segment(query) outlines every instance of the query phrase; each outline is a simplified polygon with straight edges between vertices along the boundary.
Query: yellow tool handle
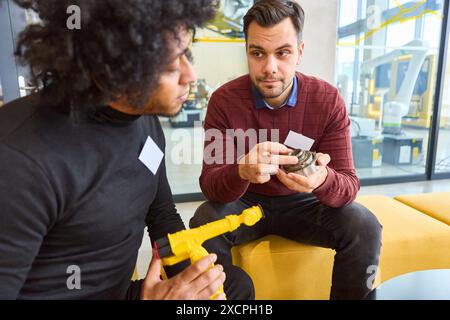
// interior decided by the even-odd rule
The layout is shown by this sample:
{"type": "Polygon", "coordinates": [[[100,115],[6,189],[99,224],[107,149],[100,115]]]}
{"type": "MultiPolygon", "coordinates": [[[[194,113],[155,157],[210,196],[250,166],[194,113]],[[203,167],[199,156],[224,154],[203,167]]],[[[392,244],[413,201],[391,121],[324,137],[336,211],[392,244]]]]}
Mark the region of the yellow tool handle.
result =
{"type": "Polygon", "coordinates": [[[163,264],[161,267],[161,276],[163,280],[168,280],[167,272],[166,274],[163,264]]]}
{"type": "MultiPolygon", "coordinates": [[[[206,249],[201,246],[200,246],[191,251],[190,258],[191,264],[193,264],[205,257],[209,255],[209,254],[206,249]]],[[[210,297],[210,301],[216,298],[219,294],[224,293],[224,289],[223,285],[210,297]]],[[[214,267],[214,264],[212,263],[209,268],[208,270],[214,267]]]]}

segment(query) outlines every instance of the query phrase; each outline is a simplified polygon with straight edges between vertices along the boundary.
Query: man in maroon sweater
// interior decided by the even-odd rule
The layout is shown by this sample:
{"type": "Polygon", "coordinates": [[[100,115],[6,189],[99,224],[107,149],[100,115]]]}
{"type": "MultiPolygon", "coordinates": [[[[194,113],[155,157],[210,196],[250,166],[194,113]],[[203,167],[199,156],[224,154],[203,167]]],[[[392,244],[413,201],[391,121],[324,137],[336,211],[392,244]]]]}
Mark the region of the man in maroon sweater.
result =
{"type": "Polygon", "coordinates": [[[241,299],[253,299],[254,289],[251,280],[245,272],[232,265],[230,250],[233,246],[257,239],[268,234],[278,235],[299,242],[336,250],[330,299],[362,299],[372,290],[368,279],[372,275],[373,266],[378,266],[381,243],[381,226],[375,216],[366,208],[353,202],[360,187],[353,164],[348,114],[345,105],[336,88],[321,80],[296,72],[296,66],[301,62],[304,46],[302,39],[304,16],[303,10],[297,3],[285,0],[263,0],[257,2],[244,18],[244,31],[246,36],[249,74],[230,82],[216,91],[211,98],[205,123],[206,137],[204,163],[200,183],[203,192],[210,201],[203,204],[196,212],[190,223],[194,227],[219,219],[228,214],[237,213],[254,204],[261,204],[267,217],[252,228],[244,227],[233,233],[208,241],[204,246],[211,252],[218,253],[218,260],[229,274],[225,283],[225,291],[240,288],[241,299]],[[301,138],[301,143],[314,140],[311,150],[318,152],[317,172],[308,177],[282,171],[280,165],[297,163],[297,158],[288,156],[289,149],[283,143],[290,133],[300,134],[308,138],[301,138]],[[269,131],[267,137],[259,137],[252,144],[251,131],[265,129],[269,131]],[[222,132],[224,150],[212,146],[219,141],[210,136],[222,132]],[[244,138],[246,146],[240,151],[239,146],[244,138]]]}

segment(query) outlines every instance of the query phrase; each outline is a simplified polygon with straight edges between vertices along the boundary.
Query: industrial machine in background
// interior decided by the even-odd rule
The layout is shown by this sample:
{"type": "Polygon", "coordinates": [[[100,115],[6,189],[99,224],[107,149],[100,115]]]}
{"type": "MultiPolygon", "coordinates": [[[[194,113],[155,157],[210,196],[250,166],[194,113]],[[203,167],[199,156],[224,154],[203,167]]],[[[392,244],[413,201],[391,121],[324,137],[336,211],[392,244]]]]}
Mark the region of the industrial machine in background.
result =
{"type": "Polygon", "coordinates": [[[427,85],[430,81],[423,80],[429,72],[429,63],[424,63],[427,56],[428,47],[425,42],[418,40],[414,40],[405,45],[404,47],[363,63],[361,67],[361,106],[367,106],[367,116],[372,117],[376,115],[378,121],[381,121],[383,133],[396,135],[401,134],[402,130],[403,118],[409,115],[411,108],[416,111],[419,99],[414,100],[413,97],[419,97],[425,93],[427,85]],[[377,112],[374,112],[374,105],[378,105],[377,112]]]}
{"type": "Polygon", "coordinates": [[[220,7],[216,15],[215,19],[208,24],[206,28],[212,31],[228,38],[240,39],[244,38],[243,29],[243,18],[247,12],[252,6],[254,2],[253,0],[222,0],[220,7]]]}
{"type": "Polygon", "coordinates": [[[414,40],[401,48],[371,60],[365,61],[361,67],[361,82],[360,111],[361,117],[353,120],[362,128],[361,119],[372,119],[377,125],[378,135],[366,135],[358,134],[352,138],[354,145],[354,154],[356,158],[361,157],[362,165],[369,165],[372,161],[367,155],[371,154],[371,148],[375,155],[377,148],[381,144],[382,162],[394,165],[406,165],[417,164],[422,160],[423,138],[407,133],[401,127],[405,125],[428,128],[431,123],[431,117],[433,102],[434,82],[432,78],[436,64],[434,55],[427,55],[428,47],[424,41],[414,40]]]}
{"type": "Polygon", "coordinates": [[[187,101],[183,104],[182,109],[179,114],[169,119],[170,124],[174,128],[181,128],[194,127],[197,121],[203,122],[205,118],[206,114],[206,110],[209,99],[213,91],[212,87],[209,87],[204,79],[201,79],[191,86],[191,90],[187,101]]]}
{"type": "MultiPolygon", "coordinates": [[[[361,83],[362,85],[361,97],[362,105],[367,107],[365,110],[365,116],[378,120],[381,115],[383,107],[382,103],[387,100],[393,100],[398,95],[410,64],[412,56],[407,54],[402,56],[394,57],[391,61],[378,65],[371,74],[364,73],[361,83]]],[[[427,55],[424,61],[417,77],[407,113],[402,120],[402,125],[421,128],[429,128],[431,125],[431,118],[433,110],[433,101],[435,89],[434,77],[436,68],[436,55],[427,55]]]]}
{"type": "Polygon", "coordinates": [[[376,123],[374,119],[350,116],[351,125],[350,129],[351,133],[352,146],[353,156],[355,167],[359,169],[364,168],[368,168],[381,167],[383,158],[383,137],[380,132],[376,130],[376,123]]]}

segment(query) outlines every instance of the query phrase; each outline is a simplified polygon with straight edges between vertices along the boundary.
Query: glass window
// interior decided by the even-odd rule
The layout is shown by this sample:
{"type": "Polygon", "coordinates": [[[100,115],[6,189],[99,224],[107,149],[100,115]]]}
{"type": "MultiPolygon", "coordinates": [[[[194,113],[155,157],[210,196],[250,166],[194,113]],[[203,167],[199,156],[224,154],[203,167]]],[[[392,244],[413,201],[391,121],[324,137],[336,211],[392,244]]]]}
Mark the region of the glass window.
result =
{"type": "Polygon", "coordinates": [[[361,11],[362,17],[366,17],[367,15],[367,10],[368,6],[367,2],[371,0],[360,0],[359,2],[361,5],[361,11]]]}
{"type": "Polygon", "coordinates": [[[415,39],[415,28],[416,20],[410,20],[402,23],[397,23],[387,26],[387,30],[386,43],[387,48],[390,49],[389,51],[402,46],[411,41],[415,39]]]}
{"type": "Polygon", "coordinates": [[[39,21],[36,13],[31,10],[25,10],[18,6],[14,1],[5,2],[8,7],[8,11],[1,11],[1,15],[3,26],[5,26],[4,22],[7,21],[7,32],[0,34],[0,46],[1,50],[0,55],[0,106],[12,100],[31,94],[35,88],[31,87],[29,79],[29,74],[28,67],[24,66],[18,65],[14,57],[14,50],[15,42],[20,32],[22,32],[27,25],[38,23],[39,21]]]}
{"type": "MultiPolygon", "coordinates": [[[[15,4],[11,2],[11,13],[12,29],[15,40],[18,37],[19,33],[23,31],[28,25],[37,24],[41,22],[37,14],[33,11],[29,9],[25,10],[19,7],[15,4]]],[[[29,72],[28,67],[25,67],[18,64],[17,67],[19,91],[20,98],[32,93],[35,88],[30,85],[29,78],[29,72]]]]}
{"type": "Polygon", "coordinates": [[[353,102],[352,96],[354,84],[355,58],[356,53],[353,47],[346,47],[346,44],[355,42],[355,36],[350,36],[342,39],[337,51],[337,73],[339,76],[338,83],[338,87],[345,101],[347,106],[350,106],[353,102]]]}
{"type": "Polygon", "coordinates": [[[353,23],[357,21],[357,9],[359,0],[340,0],[339,21],[339,25],[340,27],[348,25],[353,23]]]}
{"type": "Polygon", "coordinates": [[[389,3],[389,8],[396,8],[401,6],[402,8],[403,6],[404,5],[408,3],[413,1],[409,0],[390,0],[389,3]]]}
{"type": "Polygon", "coordinates": [[[448,53],[447,62],[443,96],[441,111],[441,117],[439,134],[438,139],[438,146],[436,160],[435,172],[438,173],[450,172],[450,48],[446,49],[448,53]]]}
{"type": "MultiPolygon", "coordinates": [[[[338,39],[338,63],[336,67],[338,86],[347,102],[352,101],[350,108],[352,141],[355,165],[361,179],[425,174],[427,149],[434,99],[438,50],[442,17],[442,4],[434,3],[432,10],[422,1],[364,1],[360,0],[362,17],[365,22],[364,30],[355,28],[353,46],[349,40],[352,36],[347,33],[345,38],[338,39]],[[348,66],[352,57],[354,57],[352,67],[348,66]],[[344,86],[345,80],[352,83],[344,86]],[[354,77],[348,80],[350,72],[354,77]]],[[[447,97],[447,110],[450,103],[447,97]]],[[[443,151],[441,159],[446,158],[443,151]]]]}
{"type": "Polygon", "coordinates": [[[440,39],[442,23],[442,20],[437,17],[434,15],[429,15],[424,18],[424,24],[423,39],[426,39],[430,47],[437,50],[439,48],[440,44],[440,39]]]}

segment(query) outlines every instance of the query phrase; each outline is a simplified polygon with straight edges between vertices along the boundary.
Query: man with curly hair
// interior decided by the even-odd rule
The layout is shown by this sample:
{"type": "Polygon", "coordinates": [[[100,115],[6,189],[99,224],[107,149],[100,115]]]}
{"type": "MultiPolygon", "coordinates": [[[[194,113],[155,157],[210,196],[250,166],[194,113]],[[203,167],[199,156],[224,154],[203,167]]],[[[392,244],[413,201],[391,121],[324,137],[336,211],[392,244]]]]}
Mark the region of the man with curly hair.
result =
{"type": "MultiPolygon", "coordinates": [[[[23,63],[29,65],[33,83],[40,90],[31,96],[13,101],[0,109],[0,299],[208,299],[224,283],[225,275],[221,266],[209,267],[216,257],[212,254],[168,280],[160,280],[161,261],[154,258],[144,281],[130,282],[144,230],[148,226],[150,238],[154,240],[185,228],[176,210],[167,180],[164,162],[150,164],[150,169],[138,159],[147,145],[153,152],[164,151],[165,141],[157,115],[172,116],[179,112],[196,77],[188,58],[191,31],[213,17],[217,6],[214,0],[155,0],[149,1],[127,0],[15,0],[21,7],[37,11],[42,22],[29,26],[19,36],[16,54],[23,63]],[[67,8],[72,5],[80,7],[81,29],[69,30],[66,26],[67,8]]],[[[239,292],[228,291],[230,299],[239,298],[239,292]]]]}

